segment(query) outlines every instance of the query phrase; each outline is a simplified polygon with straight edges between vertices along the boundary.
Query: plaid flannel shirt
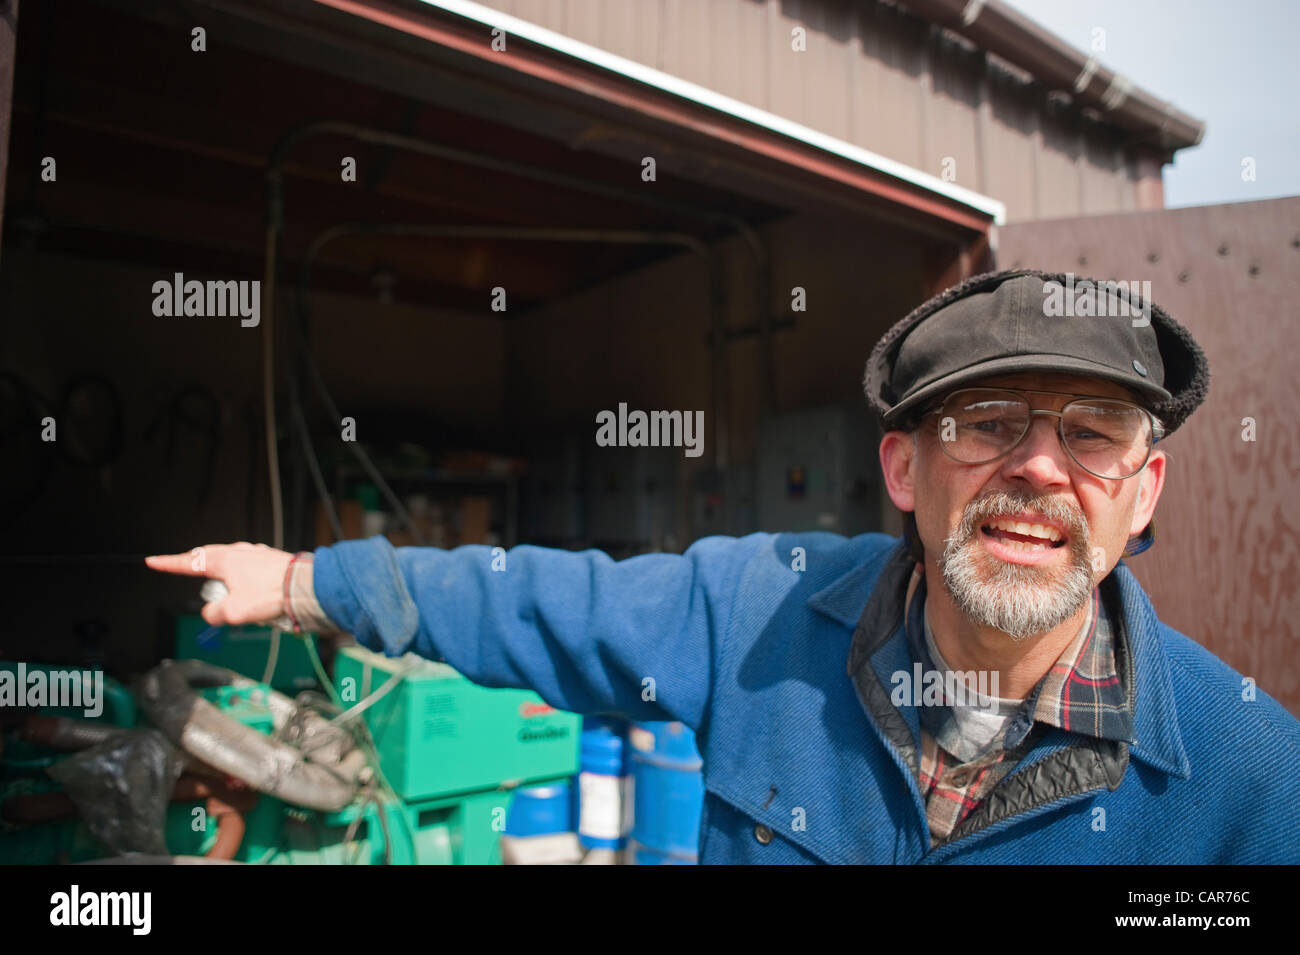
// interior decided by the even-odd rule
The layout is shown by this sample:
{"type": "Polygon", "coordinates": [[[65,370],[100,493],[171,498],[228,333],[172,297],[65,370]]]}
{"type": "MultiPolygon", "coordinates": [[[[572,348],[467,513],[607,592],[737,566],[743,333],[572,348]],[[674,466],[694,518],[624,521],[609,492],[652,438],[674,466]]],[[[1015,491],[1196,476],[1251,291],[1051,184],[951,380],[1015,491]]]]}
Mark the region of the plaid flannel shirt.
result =
{"type": "MultiPolygon", "coordinates": [[[[1040,725],[1054,726],[1073,733],[1114,740],[1132,740],[1133,721],[1116,663],[1113,625],[1094,587],[1087,618],[1074,639],[1022,703],[1003,711],[1008,719],[984,750],[970,755],[950,706],[920,707],[922,739],[919,787],[925,799],[932,846],[943,844],[961,822],[1016,765],[1036,741],[1040,725]],[[960,759],[954,752],[968,752],[968,759],[960,759]]],[[[924,576],[919,569],[914,573],[907,604],[906,633],[914,658],[926,673],[939,668],[927,648],[924,606],[926,590],[924,576]]]]}

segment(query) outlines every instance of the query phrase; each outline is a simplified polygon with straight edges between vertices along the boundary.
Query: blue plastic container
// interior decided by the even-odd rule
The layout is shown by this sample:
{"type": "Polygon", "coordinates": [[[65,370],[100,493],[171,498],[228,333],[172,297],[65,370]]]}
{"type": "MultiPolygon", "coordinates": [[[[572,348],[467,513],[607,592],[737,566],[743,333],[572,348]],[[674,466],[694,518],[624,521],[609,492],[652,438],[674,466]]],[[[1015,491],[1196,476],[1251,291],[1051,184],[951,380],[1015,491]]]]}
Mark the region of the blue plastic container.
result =
{"type": "Polygon", "coordinates": [[[683,724],[675,722],[635,723],[629,733],[634,785],[633,859],[636,864],[697,864],[699,831],[704,791],[701,758],[696,747],[693,732],[683,724]]]}
{"type": "Polygon", "coordinates": [[[637,843],[633,840],[630,845],[631,859],[631,864],[636,865],[698,865],[698,854],[687,854],[677,855],[647,848],[637,843]]]}
{"type": "Polygon", "coordinates": [[[630,768],[626,738],[627,725],[625,721],[604,717],[586,717],[581,738],[581,764],[574,791],[574,817],[577,821],[579,840],[584,847],[617,850],[626,847],[631,813],[629,786],[630,768]]]}
{"type": "Polygon", "coordinates": [[[573,828],[571,813],[571,788],[568,781],[516,789],[506,817],[505,835],[517,837],[526,837],[571,832],[573,828]]]}

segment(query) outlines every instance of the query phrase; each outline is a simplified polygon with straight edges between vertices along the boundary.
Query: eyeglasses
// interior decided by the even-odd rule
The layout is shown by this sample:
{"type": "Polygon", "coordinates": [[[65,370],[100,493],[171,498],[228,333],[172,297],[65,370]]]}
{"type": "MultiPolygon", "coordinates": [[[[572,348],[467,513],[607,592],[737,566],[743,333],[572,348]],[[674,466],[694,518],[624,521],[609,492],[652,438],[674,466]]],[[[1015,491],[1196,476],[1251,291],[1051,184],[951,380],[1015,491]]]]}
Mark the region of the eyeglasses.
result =
{"type": "Polygon", "coordinates": [[[1154,438],[1154,423],[1149,411],[1131,402],[1110,398],[1078,396],[1063,393],[1001,389],[976,388],[959,390],[948,395],[941,405],[928,413],[939,415],[938,430],[942,451],[955,462],[974,465],[992,462],[1012,452],[1028,434],[1035,415],[1057,416],[1057,434],[1068,455],[1084,470],[1097,477],[1113,480],[1127,479],[1142,470],[1149,458],[1154,438]],[[1026,396],[1032,394],[1052,395],[1073,398],[1059,411],[1032,408],[1026,396]]]}

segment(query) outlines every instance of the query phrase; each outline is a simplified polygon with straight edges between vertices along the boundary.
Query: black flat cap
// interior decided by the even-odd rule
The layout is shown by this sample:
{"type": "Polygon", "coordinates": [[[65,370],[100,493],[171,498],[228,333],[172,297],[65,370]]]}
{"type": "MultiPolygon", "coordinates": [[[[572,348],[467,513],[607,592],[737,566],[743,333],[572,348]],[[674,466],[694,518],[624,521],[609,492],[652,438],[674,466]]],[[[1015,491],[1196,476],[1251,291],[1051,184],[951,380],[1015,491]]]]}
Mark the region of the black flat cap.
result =
{"type": "Polygon", "coordinates": [[[911,427],[922,412],[948,392],[990,376],[1034,371],[1068,373],[1102,378],[1129,388],[1144,406],[1163,421],[1166,435],[1177,429],[1206,397],[1209,382],[1208,361],[1188,331],[1150,300],[1149,285],[1083,278],[1070,274],[1018,269],[977,275],[923,303],[886,332],[871,353],[863,381],[867,399],[886,429],[911,427]]]}

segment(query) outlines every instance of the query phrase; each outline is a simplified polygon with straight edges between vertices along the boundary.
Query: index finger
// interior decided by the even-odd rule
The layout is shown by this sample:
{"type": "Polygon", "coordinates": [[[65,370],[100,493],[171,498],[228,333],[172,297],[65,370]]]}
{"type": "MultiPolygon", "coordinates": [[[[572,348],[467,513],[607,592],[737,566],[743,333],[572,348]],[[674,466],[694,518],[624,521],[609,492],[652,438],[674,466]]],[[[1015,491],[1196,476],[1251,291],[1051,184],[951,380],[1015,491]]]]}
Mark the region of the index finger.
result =
{"type": "Polygon", "coordinates": [[[145,558],[146,566],[159,571],[190,576],[209,577],[219,577],[219,566],[224,545],[208,545],[194,548],[188,553],[165,555],[152,555],[145,558]]]}

